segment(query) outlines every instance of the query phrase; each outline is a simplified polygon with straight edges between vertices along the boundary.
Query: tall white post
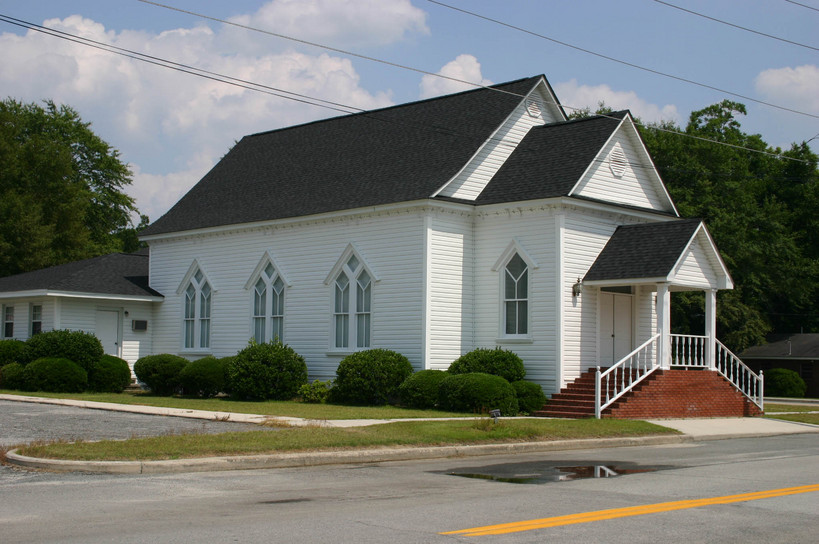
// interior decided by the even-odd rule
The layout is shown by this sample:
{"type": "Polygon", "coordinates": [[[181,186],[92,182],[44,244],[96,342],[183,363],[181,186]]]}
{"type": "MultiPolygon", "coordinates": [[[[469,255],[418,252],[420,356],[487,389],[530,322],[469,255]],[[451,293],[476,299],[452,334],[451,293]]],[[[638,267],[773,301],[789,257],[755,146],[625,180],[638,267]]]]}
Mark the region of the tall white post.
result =
{"type": "Polygon", "coordinates": [[[670,325],[670,295],[668,283],[661,283],[657,285],[657,327],[660,334],[658,350],[658,362],[661,369],[670,369],[671,363],[671,348],[670,325]]]}
{"type": "Polygon", "coordinates": [[[705,332],[706,340],[705,353],[706,359],[709,369],[716,370],[716,295],[717,291],[713,289],[705,291],[705,332]]]}

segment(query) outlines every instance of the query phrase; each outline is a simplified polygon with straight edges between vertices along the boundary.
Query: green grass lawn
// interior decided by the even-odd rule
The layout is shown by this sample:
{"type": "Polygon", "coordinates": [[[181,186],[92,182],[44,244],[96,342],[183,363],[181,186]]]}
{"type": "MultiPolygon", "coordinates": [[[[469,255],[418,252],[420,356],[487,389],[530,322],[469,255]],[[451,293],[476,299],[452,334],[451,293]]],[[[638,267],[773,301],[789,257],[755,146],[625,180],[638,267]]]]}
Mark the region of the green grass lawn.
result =
{"type": "Polygon", "coordinates": [[[411,421],[352,428],[309,427],[287,428],[277,431],[258,431],[218,434],[196,434],[176,435],[115,441],[39,444],[27,446],[19,450],[21,454],[36,457],[82,460],[156,460],[303,451],[332,450],[384,446],[418,446],[538,441],[569,439],[625,437],[677,433],[677,431],[642,421],[604,419],[561,420],[537,419],[502,420],[496,424],[489,417],[476,420],[411,421]]]}
{"type": "Polygon", "coordinates": [[[238,401],[225,398],[208,399],[155,396],[145,393],[54,393],[38,392],[34,393],[6,390],[0,390],[1,394],[33,396],[49,398],[58,398],[132,405],[142,405],[160,407],[279,416],[313,419],[390,419],[425,418],[466,417],[474,415],[433,410],[419,410],[390,406],[373,407],[369,406],[347,406],[324,404],[312,404],[293,401],[270,401],[256,402],[238,401]]]}
{"type": "Polygon", "coordinates": [[[766,415],[765,417],[782,420],[819,425],[819,413],[804,413],[794,412],[794,413],[775,415],[766,415]]]}
{"type": "Polygon", "coordinates": [[[806,412],[819,411],[819,405],[795,405],[771,403],[765,403],[764,407],[766,413],[785,412],[806,412]]]}

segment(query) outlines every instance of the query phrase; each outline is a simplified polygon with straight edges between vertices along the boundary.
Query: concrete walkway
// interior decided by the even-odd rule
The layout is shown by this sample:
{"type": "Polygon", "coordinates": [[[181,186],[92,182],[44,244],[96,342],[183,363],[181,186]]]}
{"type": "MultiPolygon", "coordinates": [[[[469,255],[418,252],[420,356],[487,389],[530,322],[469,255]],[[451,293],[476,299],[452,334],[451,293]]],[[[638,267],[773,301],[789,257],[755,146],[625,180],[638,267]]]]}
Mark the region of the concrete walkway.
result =
{"type": "MultiPolygon", "coordinates": [[[[675,435],[622,438],[567,440],[522,443],[400,448],[392,447],[338,451],[307,452],[159,461],[69,461],[29,458],[9,451],[5,457],[10,464],[49,470],[128,474],[186,472],[311,466],[327,464],[361,463],[454,457],[610,447],[664,445],[707,440],[759,437],[792,434],[819,433],[819,426],[762,418],[710,418],[706,419],[676,419],[650,420],[650,422],[677,430],[682,434],[675,435]]],[[[315,420],[287,417],[142,406],[13,395],[0,395],[1,400],[70,406],[93,409],[233,422],[264,424],[277,423],[292,426],[352,427],[388,423],[407,419],[361,420],[315,420]]]]}

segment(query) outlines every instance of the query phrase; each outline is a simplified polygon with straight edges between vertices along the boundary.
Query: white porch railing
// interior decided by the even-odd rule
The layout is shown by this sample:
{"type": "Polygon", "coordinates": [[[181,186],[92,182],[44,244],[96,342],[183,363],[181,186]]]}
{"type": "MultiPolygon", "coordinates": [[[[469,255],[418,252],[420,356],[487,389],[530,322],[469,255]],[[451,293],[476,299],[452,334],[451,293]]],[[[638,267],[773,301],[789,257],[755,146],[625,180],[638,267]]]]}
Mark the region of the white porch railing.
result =
{"type": "Polygon", "coordinates": [[[704,368],[710,367],[707,357],[706,347],[708,340],[708,336],[702,336],[671,334],[671,366],[697,367],[704,368]]]}
{"type": "Polygon", "coordinates": [[[741,392],[762,410],[764,410],[764,376],[761,370],[758,376],[748,367],[722,343],[718,339],[716,342],[716,355],[715,368],[741,392]]]}
{"type": "Polygon", "coordinates": [[[600,419],[602,411],[639,383],[659,367],[657,353],[660,334],[657,334],[602,373],[598,365],[595,381],[595,417],[600,419]]]}

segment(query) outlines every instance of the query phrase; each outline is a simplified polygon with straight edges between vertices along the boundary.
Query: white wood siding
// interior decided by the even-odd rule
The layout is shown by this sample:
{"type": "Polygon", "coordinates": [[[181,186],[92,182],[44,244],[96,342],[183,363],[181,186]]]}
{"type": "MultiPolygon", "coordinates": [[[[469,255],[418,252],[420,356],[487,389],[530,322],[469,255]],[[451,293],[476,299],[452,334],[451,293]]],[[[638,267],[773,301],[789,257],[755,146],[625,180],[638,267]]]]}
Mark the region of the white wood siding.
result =
{"type": "Polygon", "coordinates": [[[151,242],[151,287],[166,296],[153,321],[153,352],[180,353],[191,359],[210,354],[221,357],[234,354],[246,346],[251,336],[251,292],[244,287],[265,251],[269,251],[280,270],[292,284],[285,291],[284,341],[307,359],[311,379],[331,379],[343,354],[331,350],[332,303],[333,285],[325,285],[325,279],[349,244],[353,243],[379,280],[372,286],[372,347],[392,349],[406,355],[417,369],[422,368],[423,322],[423,267],[424,237],[422,212],[403,211],[370,216],[365,215],[314,222],[195,236],[151,242]],[[215,291],[212,296],[211,345],[210,350],[182,350],[183,296],[176,291],[195,258],[215,291]]]}
{"type": "Polygon", "coordinates": [[[475,268],[475,347],[501,347],[517,353],[523,360],[527,371],[526,379],[539,383],[547,393],[553,391],[556,383],[556,308],[555,277],[557,266],[555,255],[555,221],[553,208],[523,209],[523,213],[501,210],[486,212],[476,219],[475,268]],[[529,339],[522,341],[503,338],[501,327],[503,266],[493,272],[492,268],[514,239],[537,264],[538,268],[529,267],[529,339]]]}
{"type": "Polygon", "coordinates": [[[559,121],[549,103],[552,99],[546,95],[544,90],[539,88],[526,99],[523,99],[513,113],[492,137],[487,141],[476,155],[456,177],[452,179],[439,195],[470,200],[475,200],[532,127],[559,121]],[[539,104],[540,114],[534,117],[528,112],[527,105],[530,100],[536,100],[539,104]]]}
{"type": "Polygon", "coordinates": [[[642,145],[635,141],[637,137],[630,134],[631,127],[621,125],[607,144],[597,156],[584,176],[573,190],[572,194],[598,200],[669,212],[673,211],[671,204],[664,192],[657,176],[654,171],[649,158],[642,145]],[[609,155],[617,144],[622,148],[628,163],[622,176],[618,177],[613,174],[609,164],[609,155]]]}
{"type": "Polygon", "coordinates": [[[428,306],[427,343],[427,368],[446,370],[452,362],[464,353],[470,351],[473,345],[473,249],[472,230],[473,218],[469,216],[442,217],[437,215],[431,218],[431,225],[428,231],[429,257],[427,286],[428,306]]]}
{"type": "Polygon", "coordinates": [[[659,332],[657,329],[657,315],[655,299],[657,289],[652,286],[641,286],[636,290],[635,299],[636,321],[637,323],[635,347],[640,345],[659,332]]]}
{"type": "Polygon", "coordinates": [[[707,243],[707,239],[703,233],[699,233],[687,250],[678,268],[674,277],[674,283],[680,285],[705,289],[708,288],[717,288],[719,280],[715,272],[717,265],[709,256],[709,252],[706,252],[707,243]]]}
{"type": "Polygon", "coordinates": [[[133,364],[141,357],[152,354],[152,338],[154,323],[154,307],[158,308],[161,303],[136,302],[124,302],[123,307],[121,345],[121,358],[125,359],[133,371],[133,364]],[[148,331],[132,331],[132,320],[147,320],[148,326],[148,331]],[[130,315],[124,316],[126,309],[130,315]]]}

